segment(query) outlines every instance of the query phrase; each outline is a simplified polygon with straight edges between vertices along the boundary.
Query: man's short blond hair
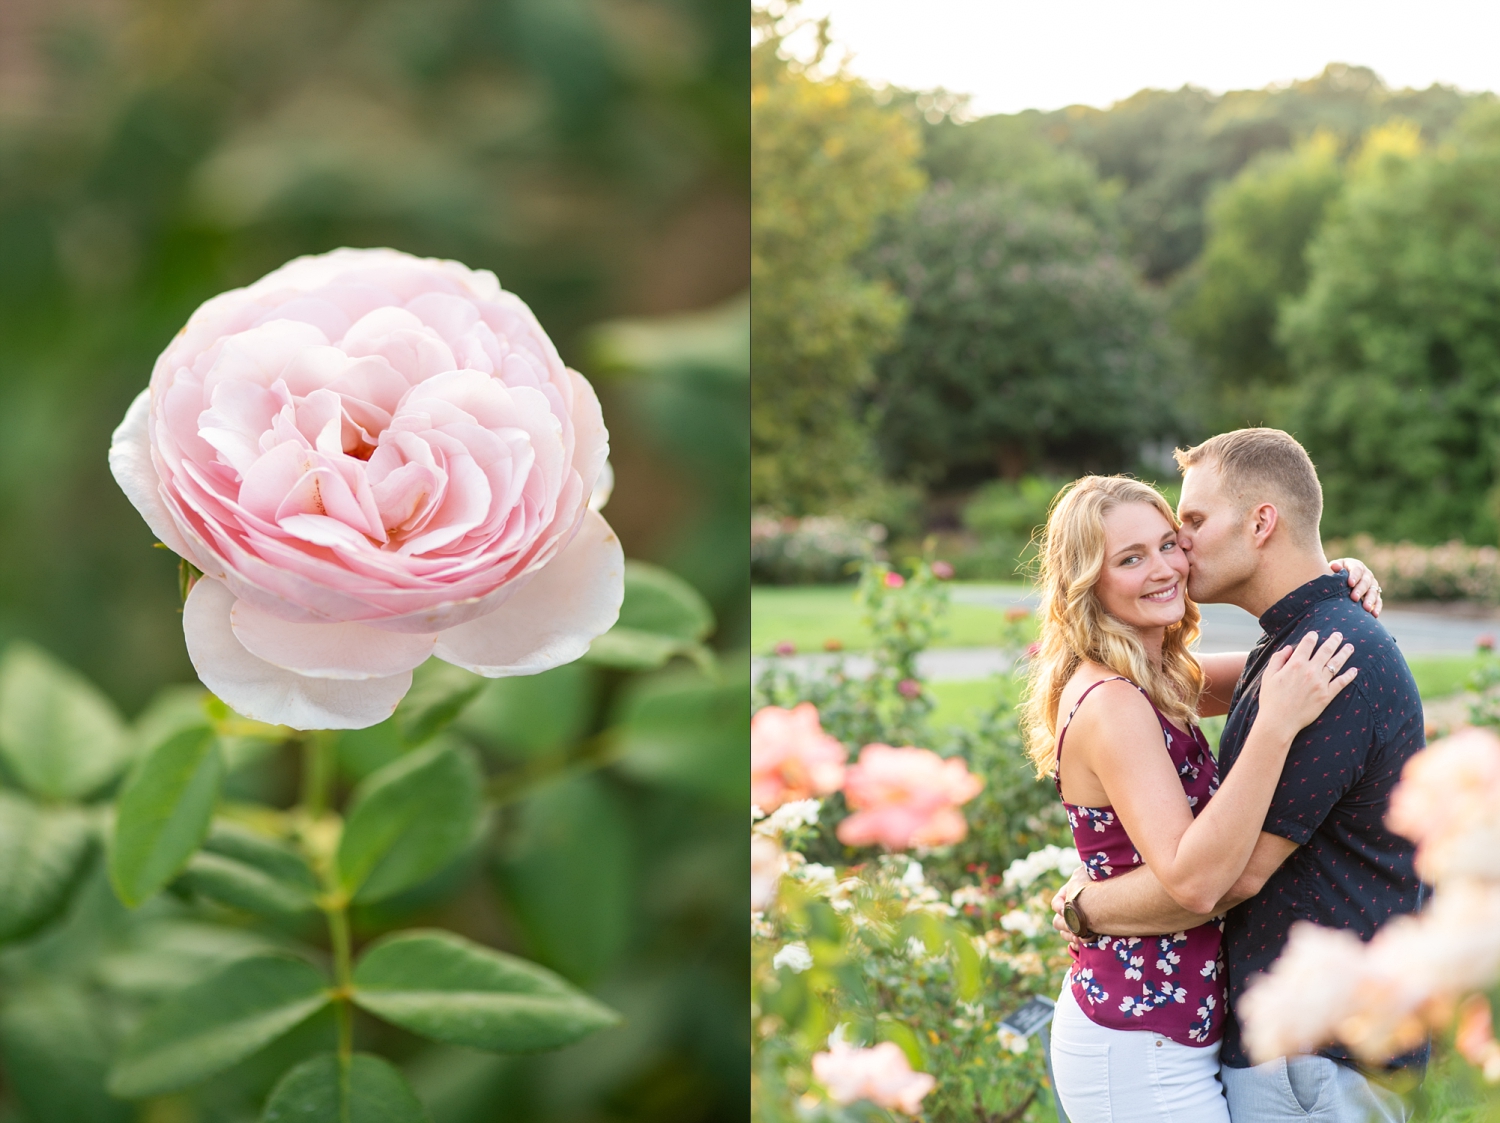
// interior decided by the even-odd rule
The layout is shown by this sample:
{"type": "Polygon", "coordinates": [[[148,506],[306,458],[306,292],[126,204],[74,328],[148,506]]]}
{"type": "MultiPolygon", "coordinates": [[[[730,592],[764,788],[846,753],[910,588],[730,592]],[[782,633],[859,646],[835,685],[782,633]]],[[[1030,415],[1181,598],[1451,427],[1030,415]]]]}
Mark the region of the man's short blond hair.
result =
{"type": "Polygon", "coordinates": [[[1175,450],[1174,457],[1181,471],[1200,465],[1214,465],[1227,492],[1235,496],[1246,510],[1257,503],[1272,502],[1295,542],[1313,546],[1320,545],[1319,528],[1324,499],[1315,467],[1304,447],[1288,433],[1273,428],[1248,428],[1221,434],[1191,448],[1175,450]]]}

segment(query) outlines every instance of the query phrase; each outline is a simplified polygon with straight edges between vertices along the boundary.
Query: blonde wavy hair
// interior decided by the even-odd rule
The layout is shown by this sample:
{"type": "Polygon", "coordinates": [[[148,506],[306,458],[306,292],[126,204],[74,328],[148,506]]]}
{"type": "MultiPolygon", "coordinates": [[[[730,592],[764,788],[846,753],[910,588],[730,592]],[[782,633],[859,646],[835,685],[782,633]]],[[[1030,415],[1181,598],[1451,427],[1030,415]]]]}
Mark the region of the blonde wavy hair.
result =
{"type": "Polygon", "coordinates": [[[1059,701],[1065,687],[1083,660],[1092,660],[1139,685],[1165,717],[1186,730],[1195,721],[1203,682],[1202,668],[1189,648],[1199,635],[1200,612],[1195,603],[1186,599],[1183,619],[1166,629],[1159,667],[1151,660],[1137,630],[1106,613],[1095,591],[1106,557],[1105,517],[1114,509],[1128,503],[1148,503],[1175,528],[1180,524],[1165,499],[1151,486],[1124,476],[1085,476],[1054,498],[1040,543],[1038,583],[1041,593],[1039,650],[1032,660],[1021,714],[1028,752],[1040,777],[1050,774],[1055,767],[1059,701]]]}

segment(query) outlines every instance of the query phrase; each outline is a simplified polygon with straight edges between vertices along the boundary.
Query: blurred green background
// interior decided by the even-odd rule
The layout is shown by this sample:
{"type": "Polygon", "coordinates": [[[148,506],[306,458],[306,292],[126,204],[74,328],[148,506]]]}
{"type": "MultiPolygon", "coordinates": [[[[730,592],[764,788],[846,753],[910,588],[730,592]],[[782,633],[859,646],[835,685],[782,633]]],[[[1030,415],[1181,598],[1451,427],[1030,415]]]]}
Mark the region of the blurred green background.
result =
{"type": "MultiPolygon", "coordinates": [[[[681,663],[644,677],[583,665],[486,688],[454,727],[502,774],[549,779],[499,808],[487,844],[426,890],[362,921],[365,936],[396,923],[436,923],[545,962],[624,1011],[626,1027],[546,1058],[502,1058],[386,1040],[440,1123],[540,1120],[700,1121],[742,1118],[747,1094],[742,765],[748,711],[737,652],[748,644],[748,11],[726,0],[241,0],[204,4],[141,0],[59,0],[0,7],[0,645],[29,638],[95,680],[129,716],[192,676],[181,638],[176,568],[108,476],[108,438],[162,348],[200,302],[297,256],[342,246],[384,245],[491,269],[534,308],[568,362],[594,380],[604,404],[618,483],[606,513],[631,557],[657,562],[692,583],[714,609],[721,682],[681,663]],[[581,755],[601,737],[626,736],[656,765],[598,769],[581,755]]],[[[164,900],[127,915],[94,870],[56,926],[0,955],[0,1119],[40,1123],[233,1121],[254,1118],[265,1079],[250,1067],[189,1095],[133,1107],[100,1097],[100,1065],[142,1003],[273,936],[200,924],[194,902],[164,900]]],[[[401,750],[376,735],[341,745],[344,787],[401,750]]],[[[284,760],[247,765],[242,794],[276,802],[291,783],[284,760]]]]}

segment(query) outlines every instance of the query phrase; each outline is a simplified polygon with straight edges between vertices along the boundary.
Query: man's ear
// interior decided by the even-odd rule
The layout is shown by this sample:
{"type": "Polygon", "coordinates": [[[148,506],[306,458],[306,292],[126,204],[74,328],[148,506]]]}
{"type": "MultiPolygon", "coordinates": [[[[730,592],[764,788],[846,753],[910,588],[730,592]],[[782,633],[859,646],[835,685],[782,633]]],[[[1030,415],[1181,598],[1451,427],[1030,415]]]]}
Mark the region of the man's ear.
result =
{"type": "Polygon", "coordinates": [[[1249,511],[1249,525],[1253,545],[1257,548],[1264,547],[1279,524],[1279,513],[1272,503],[1263,503],[1255,506],[1249,511]]]}

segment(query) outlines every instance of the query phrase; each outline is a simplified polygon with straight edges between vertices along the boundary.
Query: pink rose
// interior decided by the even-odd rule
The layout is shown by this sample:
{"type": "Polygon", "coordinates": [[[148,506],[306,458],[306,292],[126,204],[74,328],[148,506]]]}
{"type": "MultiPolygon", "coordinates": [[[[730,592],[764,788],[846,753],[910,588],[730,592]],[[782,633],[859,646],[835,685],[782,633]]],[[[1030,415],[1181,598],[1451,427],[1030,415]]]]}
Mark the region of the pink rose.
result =
{"type": "Polygon", "coordinates": [[[862,749],[857,763],[848,770],[844,783],[845,800],[855,812],[838,824],[837,837],[849,846],[880,844],[890,849],[904,849],[911,846],[936,846],[957,842],[966,836],[967,824],[957,807],[981,791],[984,781],[970,773],[962,760],[942,758],[927,749],[871,744],[862,749]]]}
{"type": "Polygon", "coordinates": [[[941,580],[947,580],[953,578],[955,571],[953,565],[943,560],[935,560],[931,566],[931,571],[935,577],[941,580]]]}
{"type": "Polygon", "coordinates": [[[769,813],[789,800],[803,799],[836,791],[843,783],[847,753],[843,745],[822,730],[816,706],[805,701],[791,710],[772,706],[764,707],[753,715],[751,729],[751,795],[753,803],[769,813]]]}
{"type": "Polygon", "coordinates": [[[898,589],[903,587],[905,583],[905,578],[900,574],[893,571],[885,573],[883,581],[887,588],[898,589]]]}
{"type": "Polygon", "coordinates": [[[935,1078],[929,1074],[913,1072],[904,1052],[895,1043],[883,1042],[871,1048],[854,1047],[840,1040],[832,1040],[829,1051],[816,1053],[811,1060],[813,1075],[828,1091],[832,1099],[843,1105],[866,1099],[883,1108],[913,1115],[919,1112],[922,1098],[936,1086],[935,1078]]]}
{"type": "Polygon", "coordinates": [[[363,728],[389,717],[410,686],[412,670],[431,655],[489,677],[533,674],[578,658],[616,620],[624,589],[621,545],[601,515],[608,444],[600,408],[588,381],[566,367],[528,307],[487,272],[385,249],[342,250],[293,261],[244,289],[223,293],[202,305],[157,361],[151,379],[115,433],[109,459],[115,478],[161,541],[203,572],[183,607],[187,653],[205,685],[247,717],[299,728],[363,728]]]}

